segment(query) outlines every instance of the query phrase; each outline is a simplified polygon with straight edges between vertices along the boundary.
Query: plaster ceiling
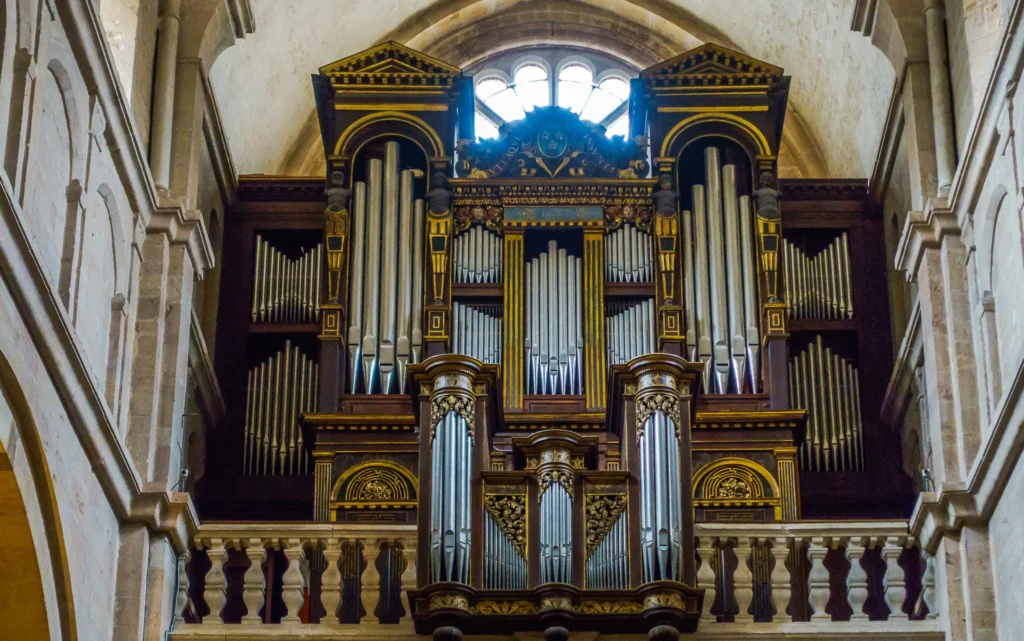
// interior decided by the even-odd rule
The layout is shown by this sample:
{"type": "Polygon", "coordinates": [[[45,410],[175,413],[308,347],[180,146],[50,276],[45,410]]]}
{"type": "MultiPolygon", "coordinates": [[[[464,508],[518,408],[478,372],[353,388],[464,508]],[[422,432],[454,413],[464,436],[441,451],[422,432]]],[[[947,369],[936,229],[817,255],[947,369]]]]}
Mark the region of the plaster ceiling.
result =
{"type": "Polygon", "coordinates": [[[606,50],[639,65],[653,64],[650,56],[681,52],[710,40],[784,68],[792,78],[787,126],[786,163],[815,167],[815,174],[837,177],[866,177],[871,173],[892,90],[895,73],[884,55],[860,34],[849,30],[855,0],[480,0],[251,0],[257,31],[222,54],[210,72],[238,173],[302,173],[319,149],[314,123],[310,75],[323,65],[392,38],[462,67],[497,51],[545,42],[606,50]]]}

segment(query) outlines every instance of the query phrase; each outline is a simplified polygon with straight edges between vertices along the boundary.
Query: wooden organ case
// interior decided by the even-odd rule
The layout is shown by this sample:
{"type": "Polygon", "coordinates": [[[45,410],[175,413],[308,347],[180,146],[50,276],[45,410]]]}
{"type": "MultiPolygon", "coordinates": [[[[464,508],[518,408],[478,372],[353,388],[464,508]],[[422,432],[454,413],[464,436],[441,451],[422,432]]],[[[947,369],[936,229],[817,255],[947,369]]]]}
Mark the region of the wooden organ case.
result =
{"type": "Polygon", "coordinates": [[[863,181],[779,181],[775,178],[789,83],[781,69],[716,46],[704,46],[643,71],[633,82],[629,106],[631,139],[607,138],[602,129],[559,107],[537,108],[502,128],[499,139],[473,141],[473,80],[460,70],[392,42],[322,67],[312,78],[327,161],[327,180],[242,178],[239,203],[229,216],[225,247],[236,251],[237,285],[222,293],[221,349],[217,364],[234,421],[210,440],[220,462],[201,489],[201,508],[230,516],[268,513],[324,521],[417,523],[418,588],[410,602],[418,632],[452,625],[469,634],[502,625],[642,632],[663,624],[694,631],[704,591],[695,589],[693,522],[706,520],[798,520],[802,510],[825,516],[856,506],[871,514],[898,510],[905,479],[883,475],[897,468],[896,436],[881,433],[876,413],[890,365],[887,309],[882,292],[881,228],[863,181]],[[890,480],[889,502],[878,500],[878,479],[890,480]],[[261,509],[251,487],[276,501],[261,509]]]}

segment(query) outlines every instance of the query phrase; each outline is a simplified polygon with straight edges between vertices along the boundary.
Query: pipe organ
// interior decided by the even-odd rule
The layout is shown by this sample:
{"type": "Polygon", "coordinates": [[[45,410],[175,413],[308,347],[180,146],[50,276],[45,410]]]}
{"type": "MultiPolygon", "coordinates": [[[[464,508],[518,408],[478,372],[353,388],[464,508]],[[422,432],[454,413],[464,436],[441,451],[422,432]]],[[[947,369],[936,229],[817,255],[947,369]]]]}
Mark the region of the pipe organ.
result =
{"type": "Polygon", "coordinates": [[[385,144],[385,159],[369,159],[366,180],[355,183],[354,198],[354,216],[349,304],[351,316],[348,332],[349,375],[350,391],[371,394],[406,393],[408,365],[419,361],[422,355],[423,339],[421,320],[423,290],[422,251],[425,220],[423,199],[415,198],[412,169],[399,170],[399,146],[396,141],[385,144]]]}
{"type": "Polygon", "coordinates": [[[416,523],[416,585],[409,604],[418,634],[453,625],[466,634],[489,633],[496,624],[536,630],[552,625],[637,635],[664,624],[689,633],[697,627],[705,586],[696,586],[694,520],[792,521],[880,503],[910,487],[895,473],[890,433],[879,426],[878,410],[891,361],[885,296],[885,266],[879,213],[863,181],[779,180],[775,177],[789,81],[780,68],[710,44],[644,70],[632,84],[629,137],[606,137],[604,130],[557,106],[539,107],[503,127],[497,139],[475,141],[473,79],[452,66],[391,41],[321,68],[313,81],[329,179],[246,177],[226,220],[225,251],[239,258],[224,271],[241,285],[222,289],[216,355],[229,418],[210,438],[211,478],[197,489],[203,507],[239,519],[240,504],[297,520],[416,523]]]}
{"type": "Polygon", "coordinates": [[[300,423],[300,415],[312,411],[316,406],[318,372],[316,363],[302,352],[301,348],[287,339],[282,349],[249,371],[246,389],[245,438],[243,453],[243,468],[246,475],[295,475],[308,473],[310,464],[300,423]]]}
{"type": "Polygon", "coordinates": [[[453,302],[453,352],[459,354],[466,355],[488,364],[500,364],[502,339],[501,332],[501,306],[491,306],[475,307],[453,302]]]}
{"type": "Polygon", "coordinates": [[[583,394],[583,332],[580,303],[583,286],[583,260],[568,254],[567,249],[558,247],[557,241],[549,240],[545,251],[531,260],[525,271],[526,324],[526,338],[527,390],[533,394],[583,394]]]}
{"type": "Polygon", "coordinates": [[[705,364],[703,383],[706,393],[756,393],[760,388],[760,338],[758,328],[758,274],[754,267],[754,238],[749,195],[738,195],[736,166],[730,163],[722,167],[718,148],[709,145],[704,152],[704,183],[692,186],[692,211],[684,211],[683,237],[687,322],[687,344],[690,359],[705,364]]]}
{"type": "Polygon", "coordinates": [[[502,241],[500,236],[480,226],[473,226],[453,240],[453,279],[455,283],[501,283],[502,259],[502,241]]]}
{"type": "Polygon", "coordinates": [[[844,231],[815,256],[809,257],[798,247],[786,240],[783,241],[782,250],[786,271],[789,276],[786,282],[786,297],[790,304],[787,311],[788,317],[798,319],[819,319],[840,320],[853,318],[853,308],[848,238],[848,234],[844,231]]]}
{"type": "Polygon", "coordinates": [[[251,317],[253,322],[290,322],[303,323],[319,321],[321,297],[322,244],[318,244],[308,250],[303,250],[300,256],[292,259],[274,247],[258,234],[256,237],[251,317]]]}

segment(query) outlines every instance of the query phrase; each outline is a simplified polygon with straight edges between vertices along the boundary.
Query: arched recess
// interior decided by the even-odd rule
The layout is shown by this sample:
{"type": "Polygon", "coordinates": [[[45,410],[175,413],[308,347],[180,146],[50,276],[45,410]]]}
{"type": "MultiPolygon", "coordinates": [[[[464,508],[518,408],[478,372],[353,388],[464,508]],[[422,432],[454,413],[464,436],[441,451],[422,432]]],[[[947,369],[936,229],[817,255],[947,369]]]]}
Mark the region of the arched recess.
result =
{"type": "MultiPolygon", "coordinates": [[[[454,0],[433,4],[410,16],[377,42],[394,40],[461,68],[469,68],[492,55],[519,49],[525,52],[537,45],[557,45],[592,50],[596,41],[602,43],[602,51],[641,69],[667,59],[709,41],[743,52],[744,48],[685,9],[665,0],[454,0]],[[493,33],[503,33],[503,38],[494,38],[493,33]]],[[[784,157],[779,164],[790,173],[787,177],[821,178],[829,175],[823,152],[805,120],[791,102],[782,141],[784,157]]],[[[326,169],[318,121],[314,110],[308,117],[277,171],[287,175],[322,175],[326,169]]]]}
{"type": "Polygon", "coordinates": [[[3,541],[0,550],[0,639],[49,640],[76,641],[77,634],[68,560],[54,487],[42,444],[22,389],[4,355],[0,353],[0,533],[3,541]]]}

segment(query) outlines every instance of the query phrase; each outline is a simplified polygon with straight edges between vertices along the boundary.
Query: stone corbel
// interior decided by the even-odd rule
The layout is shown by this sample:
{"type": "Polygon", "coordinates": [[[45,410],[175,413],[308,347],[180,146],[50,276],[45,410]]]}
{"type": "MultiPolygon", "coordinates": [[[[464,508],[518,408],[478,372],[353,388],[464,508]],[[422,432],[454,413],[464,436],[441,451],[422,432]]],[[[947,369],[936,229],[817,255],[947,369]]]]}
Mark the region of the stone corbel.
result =
{"type": "Polygon", "coordinates": [[[160,204],[149,219],[146,230],[147,234],[158,233],[166,234],[172,244],[185,244],[197,277],[201,278],[204,271],[214,266],[214,251],[201,212],[186,209],[180,200],[162,199],[160,204]]]}
{"type": "MultiPolygon", "coordinates": [[[[199,529],[199,519],[190,495],[185,492],[170,492],[160,489],[148,489],[144,487],[143,491],[133,496],[127,521],[132,522],[143,523],[154,533],[166,534],[174,550],[179,554],[188,551],[191,540],[199,529]]],[[[162,488],[162,483],[147,483],[153,488],[162,488]]]]}
{"type": "Polygon", "coordinates": [[[945,236],[960,236],[961,230],[955,215],[949,208],[946,199],[930,199],[927,211],[913,211],[909,212],[896,253],[895,266],[897,270],[904,272],[908,281],[915,281],[926,249],[939,249],[945,236]]]}
{"type": "Polygon", "coordinates": [[[947,484],[938,492],[922,492],[919,496],[910,520],[910,533],[918,539],[923,550],[934,556],[944,536],[958,533],[967,524],[984,522],[974,496],[963,483],[947,484]]]}

